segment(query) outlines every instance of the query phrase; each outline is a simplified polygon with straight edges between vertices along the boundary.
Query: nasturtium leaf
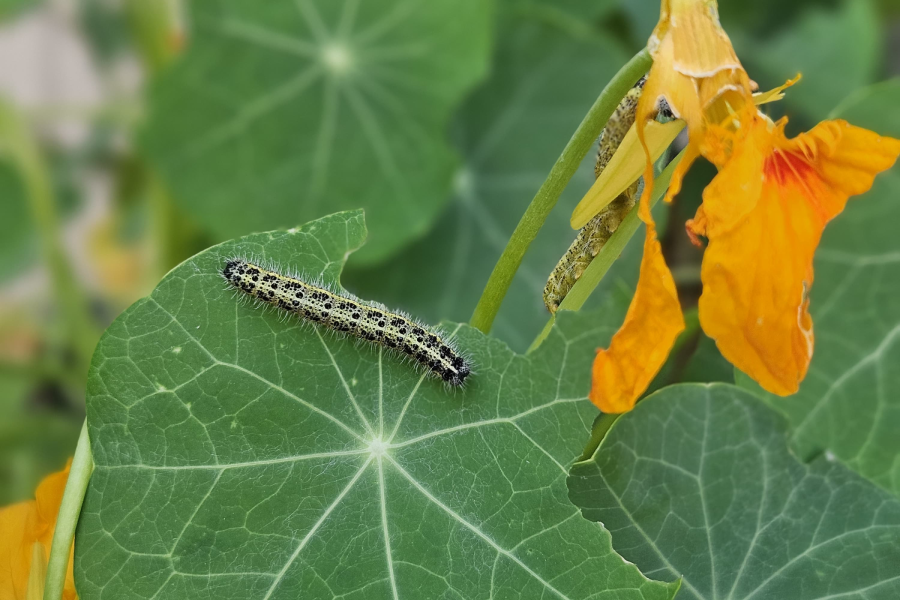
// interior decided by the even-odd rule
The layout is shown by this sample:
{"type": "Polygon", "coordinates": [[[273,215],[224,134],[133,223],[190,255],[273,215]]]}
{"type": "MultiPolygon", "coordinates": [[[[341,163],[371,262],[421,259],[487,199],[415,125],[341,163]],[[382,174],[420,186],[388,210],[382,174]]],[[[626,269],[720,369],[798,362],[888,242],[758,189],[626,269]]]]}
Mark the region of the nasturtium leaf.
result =
{"type": "Polygon", "coordinates": [[[900,98],[900,77],[869,86],[859,90],[844,101],[833,113],[834,117],[844,119],[855,125],[868,128],[883,135],[900,138],[900,113],[897,109],[900,98]]]}
{"type": "MultiPolygon", "coordinates": [[[[900,260],[896,223],[900,223],[900,166],[895,166],[890,172],[879,175],[871,192],[850,201],[844,212],[827,226],[815,258],[815,282],[812,288],[810,310],[814,321],[815,350],[808,374],[797,394],[787,399],[769,395],[742,374],[737,378],[741,385],[753,390],[787,415],[793,426],[793,439],[799,454],[805,459],[827,449],[852,468],[900,496],[900,369],[900,260]]],[[[889,100],[882,94],[860,94],[860,104],[848,105],[838,116],[852,116],[854,124],[880,131],[880,110],[889,100]]],[[[900,89],[896,88],[894,107],[900,103],[900,89]]]]}
{"type": "Polygon", "coordinates": [[[591,27],[592,22],[607,16],[617,9],[617,0],[502,0],[497,3],[501,9],[510,11],[515,14],[526,15],[543,19],[548,23],[560,25],[570,24],[575,20],[581,21],[579,29],[586,30],[591,27]]]}
{"type": "Polygon", "coordinates": [[[456,157],[446,138],[450,116],[468,90],[483,76],[488,60],[492,5],[490,0],[365,0],[268,0],[261,2],[212,0],[188,3],[191,31],[188,49],[181,62],[165,72],[152,88],[149,121],[142,136],[145,150],[164,175],[177,201],[201,223],[223,238],[291,225],[345,208],[365,207],[373,233],[361,256],[367,261],[379,260],[428,231],[449,197],[456,157]]]}
{"type": "Polygon", "coordinates": [[[683,579],[678,599],[784,600],[888,600],[900,597],[900,501],[838,463],[822,457],[803,465],[789,450],[785,420],[750,393],[727,384],[686,384],[667,388],[640,402],[634,410],[617,421],[590,460],[574,464],[569,482],[571,499],[582,508],[585,517],[603,523],[613,534],[613,547],[650,577],[665,580],[683,579]]]}
{"type": "Polygon", "coordinates": [[[871,0],[843,0],[832,9],[817,5],[809,5],[791,27],[784,28],[769,39],[734,37],[739,54],[744,59],[751,76],[765,89],[776,86],[802,72],[803,80],[787,92],[784,102],[786,106],[797,109],[816,120],[825,118],[834,107],[852,92],[873,82],[881,59],[881,31],[877,13],[871,0]]]}
{"type": "MultiPolygon", "coordinates": [[[[491,272],[521,216],[586,113],[606,84],[628,58],[619,44],[607,37],[576,41],[551,28],[523,19],[507,21],[501,31],[490,80],[466,103],[452,131],[465,160],[456,177],[456,194],[433,232],[402,255],[378,268],[352,271],[347,283],[354,291],[412,311],[432,320],[447,319],[461,321],[469,319],[491,272]]],[[[518,352],[527,349],[550,316],[541,300],[543,288],[552,269],[577,235],[568,224],[571,211],[594,180],[593,168],[596,154],[591,151],[526,256],[491,331],[518,352]]],[[[641,245],[637,240],[607,277],[607,291],[625,276],[629,284],[636,281],[641,245]]]]}
{"type": "MultiPolygon", "coordinates": [[[[87,414],[95,466],[76,538],[76,580],[81,600],[105,598],[328,599],[517,598],[522,599],[673,598],[677,585],[651,582],[612,550],[608,532],[581,517],[566,495],[567,467],[579,452],[597,412],[586,399],[593,348],[607,341],[614,329],[599,315],[569,315],[531,358],[514,354],[503,344],[465,326],[446,326],[477,367],[463,390],[451,390],[391,355],[240,302],[217,274],[229,256],[247,255],[336,285],[347,255],[362,244],[365,232],[361,211],[328,216],[296,230],[252,235],[211,248],[172,270],[149,297],[136,303],[114,322],[99,343],[89,376],[87,414]]],[[[606,312],[621,320],[621,308],[606,312]]]]}

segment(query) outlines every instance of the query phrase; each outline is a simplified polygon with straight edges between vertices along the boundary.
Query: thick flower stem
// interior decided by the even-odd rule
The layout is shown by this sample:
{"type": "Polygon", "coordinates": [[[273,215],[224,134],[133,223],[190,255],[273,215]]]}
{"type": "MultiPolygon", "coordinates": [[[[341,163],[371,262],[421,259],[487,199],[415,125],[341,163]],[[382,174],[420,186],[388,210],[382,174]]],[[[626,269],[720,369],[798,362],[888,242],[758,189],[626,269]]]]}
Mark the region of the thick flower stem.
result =
{"type": "Polygon", "coordinates": [[[579,458],[577,462],[581,462],[590,460],[611,428],[623,414],[609,414],[603,413],[595,421],[592,430],[591,436],[582,454],[579,458]]]}
{"type": "Polygon", "coordinates": [[[489,332],[504,299],[527,250],[537,235],[562,193],[621,100],[640,77],[646,74],[652,64],[652,60],[645,49],[632,58],[613,78],[597,99],[570,140],[521,219],[491,275],[470,321],[471,325],[485,333],[489,332]]]}
{"type": "Polygon", "coordinates": [[[43,600],[61,600],[65,584],[69,558],[77,524],[89,479],[93,470],[93,462],[90,449],[87,425],[85,420],[77,445],[56,523],[46,575],[43,600]]]}

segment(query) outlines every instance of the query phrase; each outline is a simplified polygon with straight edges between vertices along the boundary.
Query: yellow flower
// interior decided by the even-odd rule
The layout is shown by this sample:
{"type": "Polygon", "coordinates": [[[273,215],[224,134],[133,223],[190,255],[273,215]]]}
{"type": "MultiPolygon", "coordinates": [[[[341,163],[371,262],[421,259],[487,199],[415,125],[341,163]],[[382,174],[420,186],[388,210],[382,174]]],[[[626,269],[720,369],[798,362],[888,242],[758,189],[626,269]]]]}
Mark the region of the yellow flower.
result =
{"type": "Polygon", "coordinates": [[[849,197],[869,190],[876,174],[890,168],[900,154],[900,142],[838,121],[824,122],[810,132],[790,141],[784,134],[785,119],[775,125],[756,108],[756,103],[777,99],[784,87],[754,99],[753,86],[719,23],[716,0],[662,0],[661,18],[647,46],[655,60],[637,110],[636,131],[646,154],[645,189],[639,213],[646,225],[646,239],[639,283],[623,327],[616,333],[608,350],[600,350],[594,362],[591,400],[606,413],[628,412],[663,365],[684,325],[675,285],[661,252],[648,204],[653,185],[653,161],[645,130],[663,100],[687,124],[690,141],[665,198],[669,202],[680,190],[683,177],[697,157],[703,156],[720,170],[704,193],[702,206],[687,228],[695,242],[701,234],[709,240],[702,267],[703,293],[699,304],[701,325],[727,359],[774,394],[794,394],[807,371],[813,348],[812,321],[807,311],[813,278],[812,259],[826,223],[842,211],[849,197]]]}
{"type": "MultiPolygon", "coordinates": [[[[35,597],[35,587],[43,587],[43,576],[36,576],[44,572],[49,555],[51,542],[71,463],[71,460],[62,471],[49,475],[41,482],[36,491],[35,500],[23,502],[0,509],[0,600],[20,600],[35,597]],[[43,564],[34,564],[36,558],[40,559],[43,564]],[[29,584],[30,577],[34,580],[29,584]]],[[[75,591],[71,555],[63,595],[64,600],[75,600],[77,596],[75,591]]]]}

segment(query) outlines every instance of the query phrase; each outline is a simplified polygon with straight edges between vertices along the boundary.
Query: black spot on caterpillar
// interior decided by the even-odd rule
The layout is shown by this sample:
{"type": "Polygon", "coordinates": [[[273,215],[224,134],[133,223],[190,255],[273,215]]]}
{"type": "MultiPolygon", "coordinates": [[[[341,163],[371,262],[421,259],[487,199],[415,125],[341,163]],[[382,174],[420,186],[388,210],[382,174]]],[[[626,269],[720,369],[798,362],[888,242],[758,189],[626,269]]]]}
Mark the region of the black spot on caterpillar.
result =
{"type": "MultiPolygon", "coordinates": [[[[552,272],[544,289],[543,298],[545,305],[550,312],[554,313],[590,264],[618,228],[623,220],[633,208],[640,186],[640,180],[621,194],[581,229],[576,238],[552,272]]],[[[597,162],[595,168],[595,178],[600,176],[621,144],[635,120],[637,107],[647,76],[641,78],[622,100],[599,137],[597,162]]],[[[664,99],[658,108],[660,117],[673,118],[671,111],[664,99]]]]}
{"type": "Polygon", "coordinates": [[[359,339],[380,345],[413,359],[431,373],[451,386],[462,386],[471,371],[470,363],[446,340],[426,326],[400,313],[388,311],[385,307],[362,301],[344,292],[336,292],[284,275],[242,259],[230,259],[221,272],[227,282],[236,289],[260,301],[297,316],[304,320],[359,339]]]}

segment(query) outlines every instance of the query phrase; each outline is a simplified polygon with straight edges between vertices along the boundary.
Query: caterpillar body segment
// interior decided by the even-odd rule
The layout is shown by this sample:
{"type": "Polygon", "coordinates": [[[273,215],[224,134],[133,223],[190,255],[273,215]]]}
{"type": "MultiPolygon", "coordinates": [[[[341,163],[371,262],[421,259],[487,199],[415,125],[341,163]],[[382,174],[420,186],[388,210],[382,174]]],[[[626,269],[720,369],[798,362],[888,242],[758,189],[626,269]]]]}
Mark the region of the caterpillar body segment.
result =
{"type": "MultiPolygon", "coordinates": [[[[639,182],[635,182],[582,228],[576,238],[550,275],[544,290],[543,297],[544,303],[550,313],[555,314],[563,300],[633,207],[639,186],[639,182]]],[[[621,101],[599,137],[595,177],[600,176],[621,144],[635,120],[637,106],[647,77],[642,77],[621,101]]]]}
{"type": "Polygon", "coordinates": [[[335,292],[299,279],[287,276],[242,259],[227,260],[222,275],[229,285],[257,300],[307,321],[350,336],[385,347],[418,362],[435,376],[452,386],[462,386],[472,369],[466,358],[457,351],[454,345],[429,328],[404,314],[390,311],[381,306],[365,302],[344,292],[335,292]]]}

